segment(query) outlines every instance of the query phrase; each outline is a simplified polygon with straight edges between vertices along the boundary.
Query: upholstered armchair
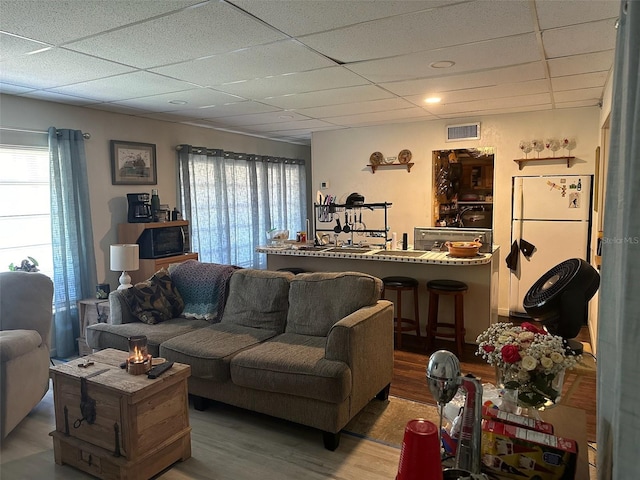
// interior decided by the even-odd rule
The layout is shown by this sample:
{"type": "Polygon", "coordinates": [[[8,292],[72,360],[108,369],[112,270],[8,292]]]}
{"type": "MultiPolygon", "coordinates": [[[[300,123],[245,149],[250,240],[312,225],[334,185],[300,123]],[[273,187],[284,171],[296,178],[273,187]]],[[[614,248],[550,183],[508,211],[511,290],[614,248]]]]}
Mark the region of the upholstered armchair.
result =
{"type": "Polygon", "coordinates": [[[52,316],[53,282],[44,274],[19,271],[0,272],[0,359],[1,363],[0,378],[0,438],[5,438],[44,396],[48,389],[52,316]]]}

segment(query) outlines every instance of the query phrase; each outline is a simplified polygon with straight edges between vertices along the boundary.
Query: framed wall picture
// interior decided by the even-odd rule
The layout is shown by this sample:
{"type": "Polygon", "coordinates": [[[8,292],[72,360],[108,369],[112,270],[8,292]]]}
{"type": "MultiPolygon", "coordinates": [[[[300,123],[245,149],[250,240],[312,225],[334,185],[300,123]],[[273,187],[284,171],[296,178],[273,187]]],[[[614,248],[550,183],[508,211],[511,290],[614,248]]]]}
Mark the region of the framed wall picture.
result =
{"type": "Polygon", "coordinates": [[[112,181],[112,185],[153,185],[157,184],[156,154],[156,148],[155,144],[151,144],[114,140],[110,140],[111,154],[111,159],[112,181]]]}

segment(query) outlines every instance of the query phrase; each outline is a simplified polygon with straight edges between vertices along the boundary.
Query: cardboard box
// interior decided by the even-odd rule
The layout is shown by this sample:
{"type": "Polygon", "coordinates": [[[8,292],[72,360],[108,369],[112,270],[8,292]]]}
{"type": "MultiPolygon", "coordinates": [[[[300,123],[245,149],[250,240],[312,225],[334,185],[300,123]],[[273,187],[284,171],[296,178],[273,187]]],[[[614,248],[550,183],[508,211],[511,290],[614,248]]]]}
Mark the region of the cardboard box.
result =
{"type": "Polygon", "coordinates": [[[501,477],[513,479],[565,480],[574,478],[576,469],[578,447],[576,441],[508,424],[498,421],[485,419],[482,423],[482,434],[481,459],[484,469],[501,477]]]}
{"type": "Polygon", "coordinates": [[[522,427],[552,435],[554,431],[552,424],[536,419],[502,411],[498,409],[484,406],[482,408],[482,417],[485,419],[495,420],[504,423],[522,427]]]}

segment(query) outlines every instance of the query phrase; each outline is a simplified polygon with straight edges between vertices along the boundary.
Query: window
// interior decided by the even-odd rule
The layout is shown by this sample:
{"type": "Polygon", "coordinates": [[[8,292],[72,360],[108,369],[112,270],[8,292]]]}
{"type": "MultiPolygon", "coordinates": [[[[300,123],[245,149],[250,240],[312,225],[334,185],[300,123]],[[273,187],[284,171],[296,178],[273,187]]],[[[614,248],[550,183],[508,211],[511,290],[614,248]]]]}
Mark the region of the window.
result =
{"type": "Polygon", "coordinates": [[[6,271],[11,263],[18,265],[29,256],[37,260],[41,272],[51,277],[53,276],[53,264],[51,240],[49,182],[50,175],[48,149],[44,147],[33,147],[0,145],[0,270],[6,271]]]}

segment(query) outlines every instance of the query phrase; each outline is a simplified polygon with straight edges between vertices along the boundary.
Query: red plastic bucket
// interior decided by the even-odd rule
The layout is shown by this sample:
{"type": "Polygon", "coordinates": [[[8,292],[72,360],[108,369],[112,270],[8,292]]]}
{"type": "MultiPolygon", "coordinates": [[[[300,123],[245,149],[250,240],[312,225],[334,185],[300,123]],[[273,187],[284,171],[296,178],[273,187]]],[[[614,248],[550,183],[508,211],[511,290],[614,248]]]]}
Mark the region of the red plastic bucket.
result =
{"type": "Polygon", "coordinates": [[[442,480],[443,478],[438,431],[438,427],[433,423],[424,419],[414,419],[407,423],[405,430],[396,480],[442,480]]]}

